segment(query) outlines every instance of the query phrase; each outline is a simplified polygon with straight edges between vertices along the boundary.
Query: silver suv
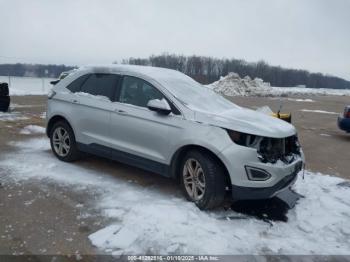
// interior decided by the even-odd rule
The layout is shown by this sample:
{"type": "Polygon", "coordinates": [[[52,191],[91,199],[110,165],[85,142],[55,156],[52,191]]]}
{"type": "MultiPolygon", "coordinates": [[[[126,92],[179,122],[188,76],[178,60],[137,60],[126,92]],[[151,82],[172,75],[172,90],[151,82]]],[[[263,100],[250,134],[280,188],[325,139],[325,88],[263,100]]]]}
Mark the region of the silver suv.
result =
{"type": "Polygon", "coordinates": [[[180,72],[161,68],[137,66],[117,65],[113,66],[93,66],[77,69],[55,85],[48,96],[47,133],[51,141],[52,152],[61,160],[69,162],[79,159],[83,151],[132,165],[156,173],[179,180],[187,198],[202,209],[209,209],[221,205],[225,199],[239,200],[244,199],[259,199],[270,198],[293,184],[304,164],[304,157],[298,141],[295,128],[288,123],[261,113],[240,107],[229,101],[180,72]]]}

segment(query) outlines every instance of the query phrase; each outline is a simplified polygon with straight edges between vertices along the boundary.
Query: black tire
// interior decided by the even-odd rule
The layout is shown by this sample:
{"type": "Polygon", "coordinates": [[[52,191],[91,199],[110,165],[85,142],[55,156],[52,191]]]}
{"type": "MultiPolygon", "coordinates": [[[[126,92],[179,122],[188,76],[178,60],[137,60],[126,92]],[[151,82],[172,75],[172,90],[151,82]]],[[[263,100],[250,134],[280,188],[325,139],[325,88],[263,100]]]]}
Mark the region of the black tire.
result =
{"type": "Polygon", "coordinates": [[[180,172],[180,176],[181,186],[184,193],[186,197],[189,201],[193,202],[202,210],[206,210],[215,208],[221,206],[224,202],[226,190],[226,186],[225,171],[223,167],[212,155],[202,152],[195,150],[187,153],[182,162],[180,172]],[[192,159],[196,160],[200,165],[203,171],[203,174],[205,178],[205,188],[203,196],[200,200],[194,200],[189,194],[186,189],[184,175],[184,169],[187,161],[192,159]]]}
{"type": "Polygon", "coordinates": [[[8,96],[0,96],[0,111],[3,112],[7,112],[9,108],[10,102],[10,97],[8,96]]]}
{"type": "Polygon", "coordinates": [[[72,162],[77,160],[81,158],[81,153],[78,149],[77,147],[74,133],[72,129],[68,123],[64,121],[57,121],[53,126],[50,131],[49,135],[50,139],[51,148],[56,157],[60,160],[66,162],[72,162]],[[56,129],[59,129],[57,128],[61,128],[65,130],[68,134],[69,139],[70,143],[69,142],[70,147],[67,154],[63,156],[59,155],[55,148],[54,143],[54,134],[56,129]]]}
{"type": "Polygon", "coordinates": [[[4,82],[5,83],[0,83],[0,96],[9,96],[9,92],[8,83],[4,82]]]}

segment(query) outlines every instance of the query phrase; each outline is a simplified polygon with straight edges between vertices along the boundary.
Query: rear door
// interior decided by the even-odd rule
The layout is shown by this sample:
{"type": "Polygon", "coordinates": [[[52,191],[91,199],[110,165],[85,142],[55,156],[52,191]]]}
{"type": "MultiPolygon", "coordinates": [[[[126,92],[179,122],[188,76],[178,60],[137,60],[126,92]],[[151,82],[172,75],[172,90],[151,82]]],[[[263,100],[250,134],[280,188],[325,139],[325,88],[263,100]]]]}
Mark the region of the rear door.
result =
{"type": "Polygon", "coordinates": [[[162,99],[166,97],[155,87],[142,79],[130,76],[124,76],[118,94],[118,101],[114,103],[114,111],[111,116],[112,139],[114,151],[114,158],[127,157],[131,161],[136,161],[135,165],[159,173],[163,173],[158,164],[168,165],[167,160],[169,153],[169,128],[175,128],[179,122],[178,120],[182,116],[171,113],[168,115],[163,115],[148,109],[147,106],[148,101],[154,99],[162,99]],[[121,156],[119,150],[128,153],[121,156]],[[150,160],[148,163],[146,160],[150,160]]]}
{"type": "Polygon", "coordinates": [[[107,148],[111,146],[110,124],[111,112],[112,108],[112,101],[115,96],[116,89],[120,79],[120,76],[115,74],[108,74],[96,73],[94,74],[90,74],[81,86],[79,90],[76,91],[72,102],[75,104],[75,108],[72,113],[74,121],[76,121],[77,137],[77,141],[81,143],[81,146],[89,146],[88,150],[107,156],[110,156],[110,150],[107,148]]]}

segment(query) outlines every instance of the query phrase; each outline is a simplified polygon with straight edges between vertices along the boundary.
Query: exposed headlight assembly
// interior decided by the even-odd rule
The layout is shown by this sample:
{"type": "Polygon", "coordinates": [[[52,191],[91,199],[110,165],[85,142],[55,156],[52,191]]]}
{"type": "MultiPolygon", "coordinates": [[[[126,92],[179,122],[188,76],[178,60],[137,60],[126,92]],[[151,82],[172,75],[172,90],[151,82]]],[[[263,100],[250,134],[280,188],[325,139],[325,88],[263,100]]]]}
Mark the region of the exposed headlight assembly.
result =
{"type": "Polygon", "coordinates": [[[255,148],[257,149],[261,140],[262,140],[262,137],[257,136],[236,131],[231,130],[227,130],[228,134],[233,142],[239,145],[248,147],[255,148]]]}
{"type": "Polygon", "coordinates": [[[295,135],[289,137],[281,138],[275,138],[263,137],[244,133],[231,130],[227,130],[228,134],[233,142],[236,144],[256,149],[258,158],[261,162],[266,163],[275,163],[279,160],[281,160],[285,163],[290,163],[294,161],[296,156],[298,157],[301,155],[300,146],[297,136],[295,135]]]}

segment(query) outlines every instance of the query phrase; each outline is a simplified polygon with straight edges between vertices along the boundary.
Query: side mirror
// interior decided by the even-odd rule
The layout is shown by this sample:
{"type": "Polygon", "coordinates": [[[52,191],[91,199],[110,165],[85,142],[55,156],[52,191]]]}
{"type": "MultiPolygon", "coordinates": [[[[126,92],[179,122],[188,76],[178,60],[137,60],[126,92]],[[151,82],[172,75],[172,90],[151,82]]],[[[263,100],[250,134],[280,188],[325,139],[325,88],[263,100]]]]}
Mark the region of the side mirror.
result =
{"type": "Polygon", "coordinates": [[[50,80],[50,84],[55,85],[61,80],[59,79],[51,81],[50,80]]]}
{"type": "Polygon", "coordinates": [[[152,99],[154,100],[150,100],[147,104],[147,106],[149,110],[158,112],[158,113],[166,115],[170,114],[171,110],[171,108],[168,102],[164,99],[161,100],[157,99],[152,99]]]}

